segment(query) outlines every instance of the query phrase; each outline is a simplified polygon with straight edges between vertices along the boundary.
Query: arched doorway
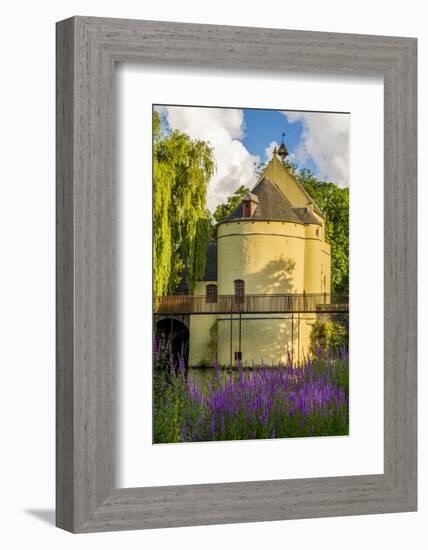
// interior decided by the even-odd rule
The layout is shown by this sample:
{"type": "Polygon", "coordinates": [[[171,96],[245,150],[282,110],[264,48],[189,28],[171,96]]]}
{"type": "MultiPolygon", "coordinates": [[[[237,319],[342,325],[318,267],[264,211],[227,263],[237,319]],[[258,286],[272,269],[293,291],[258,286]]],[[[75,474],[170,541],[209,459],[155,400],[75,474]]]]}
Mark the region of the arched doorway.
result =
{"type": "Polygon", "coordinates": [[[174,317],[164,317],[164,318],[156,322],[156,337],[165,360],[168,361],[171,354],[176,362],[179,356],[183,356],[187,368],[188,363],[189,347],[189,329],[182,321],[174,317]]]}

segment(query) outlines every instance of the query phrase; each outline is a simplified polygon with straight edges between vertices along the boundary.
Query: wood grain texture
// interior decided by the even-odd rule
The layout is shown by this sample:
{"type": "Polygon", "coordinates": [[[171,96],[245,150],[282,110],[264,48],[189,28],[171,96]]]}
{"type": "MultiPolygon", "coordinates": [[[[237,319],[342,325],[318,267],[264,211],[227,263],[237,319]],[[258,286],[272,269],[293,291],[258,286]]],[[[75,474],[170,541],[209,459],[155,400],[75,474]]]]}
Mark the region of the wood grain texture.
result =
{"type": "Polygon", "coordinates": [[[72,532],[83,532],[274,520],[309,517],[410,511],[416,510],[417,490],[416,407],[416,90],[416,39],[387,37],[143,21],[76,17],[57,24],[57,525],[72,532]],[[119,62],[206,67],[212,70],[256,71],[262,76],[271,72],[334,72],[338,74],[376,74],[384,77],[385,103],[384,303],[385,375],[384,475],[359,476],[167,487],[114,489],[115,426],[114,417],[115,317],[115,214],[113,104],[114,63],[119,62]]]}
{"type": "Polygon", "coordinates": [[[56,473],[56,517],[57,525],[65,529],[72,530],[74,525],[74,436],[73,432],[74,414],[74,351],[73,347],[74,321],[73,301],[74,291],[73,269],[74,263],[74,246],[73,237],[74,215],[73,207],[74,199],[74,168],[74,110],[73,106],[74,92],[74,23],[59,26],[56,39],[57,70],[56,75],[57,106],[56,115],[56,296],[56,473]]]}

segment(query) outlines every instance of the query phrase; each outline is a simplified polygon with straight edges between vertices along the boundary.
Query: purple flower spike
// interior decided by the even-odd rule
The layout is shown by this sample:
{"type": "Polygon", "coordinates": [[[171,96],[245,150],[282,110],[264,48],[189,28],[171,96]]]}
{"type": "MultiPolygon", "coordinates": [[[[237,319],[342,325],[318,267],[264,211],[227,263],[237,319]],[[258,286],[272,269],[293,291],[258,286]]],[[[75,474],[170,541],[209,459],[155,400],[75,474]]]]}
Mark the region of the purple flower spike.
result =
{"type": "Polygon", "coordinates": [[[171,373],[175,372],[175,364],[174,359],[172,355],[170,355],[169,360],[169,368],[171,372],[171,373]]]}
{"type": "Polygon", "coordinates": [[[217,357],[217,354],[214,361],[214,369],[216,378],[220,378],[220,369],[217,357]]]}
{"type": "Polygon", "coordinates": [[[179,363],[178,361],[179,367],[179,372],[180,374],[184,374],[185,370],[185,364],[184,357],[180,356],[179,357],[179,363]]]}
{"type": "MultiPolygon", "coordinates": [[[[180,356],[165,358],[169,373],[164,385],[166,393],[165,399],[158,407],[162,412],[167,407],[174,411],[175,419],[180,441],[195,441],[265,437],[277,438],[303,436],[322,433],[337,435],[347,432],[349,402],[347,384],[338,385],[342,380],[347,382],[346,359],[340,359],[348,353],[344,348],[318,358],[313,354],[292,365],[290,356],[287,363],[277,366],[263,365],[250,369],[242,368],[241,361],[236,360],[236,368],[222,373],[216,356],[214,364],[215,377],[208,380],[201,387],[180,374],[187,372],[184,358],[180,356]]],[[[163,413],[163,426],[167,426],[168,414],[163,413]]],[[[153,341],[153,350],[158,349],[159,342],[153,341]]]]}

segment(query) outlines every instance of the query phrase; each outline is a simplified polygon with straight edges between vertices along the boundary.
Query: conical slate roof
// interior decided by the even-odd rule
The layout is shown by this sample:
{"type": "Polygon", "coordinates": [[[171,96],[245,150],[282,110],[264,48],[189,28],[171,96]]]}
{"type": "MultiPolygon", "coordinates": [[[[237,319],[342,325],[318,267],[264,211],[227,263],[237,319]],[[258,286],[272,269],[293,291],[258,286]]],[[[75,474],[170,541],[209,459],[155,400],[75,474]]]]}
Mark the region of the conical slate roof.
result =
{"type": "MultiPolygon", "coordinates": [[[[284,196],[278,189],[274,183],[266,177],[263,177],[250,192],[258,197],[258,202],[257,207],[251,218],[255,220],[276,221],[284,221],[298,223],[302,223],[302,220],[284,196]]],[[[236,220],[244,218],[243,213],[243,204],[242,203],[224,219],[223,222],[236,220]]]]}
{"type": "Polygon", "coordinates": [[[299,217],[302,223],[307,224],[312,224],[321,225],[320,221],[315,216],[308,207],[300,207],[298,208],[293,208],[293,210],[299,217]]]}

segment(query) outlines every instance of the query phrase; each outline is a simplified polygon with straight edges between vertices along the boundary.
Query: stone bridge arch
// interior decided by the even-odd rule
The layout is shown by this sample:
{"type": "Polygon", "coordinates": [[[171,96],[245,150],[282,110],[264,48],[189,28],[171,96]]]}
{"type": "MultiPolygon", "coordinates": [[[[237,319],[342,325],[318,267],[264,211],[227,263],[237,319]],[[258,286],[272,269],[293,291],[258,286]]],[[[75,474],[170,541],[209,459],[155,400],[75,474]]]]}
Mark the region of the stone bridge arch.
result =
{"type": "Polygon", "coordinates": [[[190,315],[172,314],[155,314],[155,325],[159,324],[157,323],[166,319],[170,320],[173,319],[175,323],[175,321],[182,323],[189,329],[190,329],[190,315]]]}
{"type": "Polygon", "coordinates": [[[156,315],[154,331],[162,354],[167,361],[171,354],[176,362],[179,356],[183,356],[186,366],[188,365],[189,347],[189,341],[190,315],[156,315]]]}

